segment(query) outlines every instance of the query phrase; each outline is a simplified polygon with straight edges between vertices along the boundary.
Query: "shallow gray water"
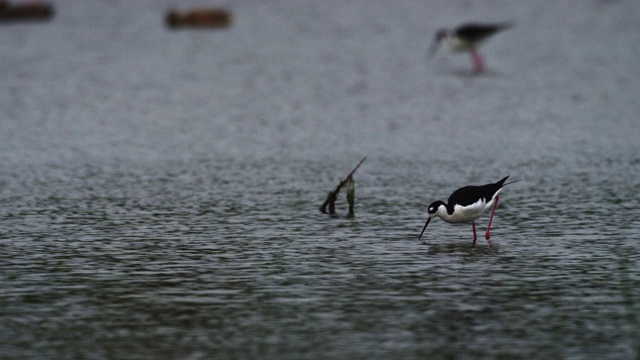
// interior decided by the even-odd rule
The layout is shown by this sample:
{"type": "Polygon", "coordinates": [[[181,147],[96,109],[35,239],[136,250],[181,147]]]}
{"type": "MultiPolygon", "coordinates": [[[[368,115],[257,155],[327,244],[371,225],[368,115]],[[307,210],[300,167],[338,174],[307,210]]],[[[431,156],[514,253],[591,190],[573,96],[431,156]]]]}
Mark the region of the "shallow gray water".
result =
{"type": "MultiPolygon", "coordinates": [[[[258,4],[240,1],[227,3],[237,16],[233,29],[222,32],[167,32],[160,24],[169,2],[57,2],[58,15],[52,24],[3,26],[0,39],[2,76],[0,131],[0,353],[7,358],[274,358],[278,359],[499,358],[635,359],[640,351],[640,245],[638,87],[637,37],[640,12],[634,2],[586,2],[580,6],[540,0],[522,4],[499,0],[480,6],[464,2],[391,4],[383,1],[301,3],[282,0],[258,4]],[[506,175],[523,180],[504,189],[492,227],[492,247],[482,239],[472,248],[470,226],[433,221],[426,230],[426,245],[417,240],[428,204],[462,186],[496,181],[506,175]],[[490,71],[480,76],[471,74],[468,58],[441,53],[429,64],[422,58],[434,29],[468,19],[516,19],[518,26],[483,47],[490,71]],[[347,220],[345,198],[340,199],[336,218],[317,211],[327,193],[364,155],[369,157],[356,174],[356,218],[347,220]]],[[[487,215],[479,221],[479,235],[485,232],[487,215]]]]}

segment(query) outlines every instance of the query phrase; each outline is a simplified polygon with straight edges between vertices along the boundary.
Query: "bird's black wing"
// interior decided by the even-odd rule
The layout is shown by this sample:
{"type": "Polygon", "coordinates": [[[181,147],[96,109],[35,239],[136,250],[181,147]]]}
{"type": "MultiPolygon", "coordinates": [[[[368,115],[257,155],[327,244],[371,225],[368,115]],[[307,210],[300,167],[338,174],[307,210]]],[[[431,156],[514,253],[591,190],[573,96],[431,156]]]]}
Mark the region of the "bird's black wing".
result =
{"type": "Polygon", "coordinates": [[[478,201],[479,199],[484,198],[487,203],[497,191],[503,187],[505,181],[507,180],[508,176],[495,183],[478,186],[466,186],[454,191],[448,199],[448,203],[452,206],[456,204],[464,206],[470,205],[478,201]]]}
{"type": "Polygon", "coordinates": [[[470,205],[476,202],[481,198],[485,196],[486,191],[484,191],[483,186],[472,186],[463,187],[453,192],[448,199],[448,204],[451,206],[457,205],[465,206],[470,205]]]}
{"type": "Polygon", "coordinates": [[[455,30],[456,35],[462,39],[471,42],[477,42],[486,38],[494,34],[499,31],[503,30],[512,26],[510,23],[490,24],[484,24],[470,23],[460,27],[455,30]]]}

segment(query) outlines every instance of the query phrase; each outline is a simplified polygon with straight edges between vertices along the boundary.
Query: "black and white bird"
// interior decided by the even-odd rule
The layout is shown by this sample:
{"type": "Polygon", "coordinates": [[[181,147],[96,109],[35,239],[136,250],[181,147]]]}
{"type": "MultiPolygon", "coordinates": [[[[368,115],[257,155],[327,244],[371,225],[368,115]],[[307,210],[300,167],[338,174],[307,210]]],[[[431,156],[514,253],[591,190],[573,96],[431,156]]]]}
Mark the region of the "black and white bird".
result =
{"type": "Polygon", "coordinates": [[[440,46],[444,45],[452,52],[469,52],[474,68],[475,72],[483,72],[485,67],[484,62],[477,49],[483,42],[493,35],[501,31],[512,27],[512,23],[504,23],[485,24],[475,23],[470,23],[462,25],[455,29],[441,29],[437,31],[432,45],[429,51],[428,58],[433,57],[440,46]]]}
{"type": "Polygon", "coordinates": [[[475,222],[487,209],[492,208],[487,229],[485,235],[488,244],[490,244],[490,229],[495,210],[499,199],[499,194],[505,185],[520,181],[518,180],[505,183],[509,176],[507,176],[497,182],[479,186],[466,186],[458,189],[451,194],[446,203],[440,200],[431,203],[428,208],[428,218],[425,225],[419,237],[420,240],[429,223],[433,217],[439,217],[446,222],[451,223],[471,223],[473,231],[473,245],[475,245],[477,237],[475,226],[475,222]]]}

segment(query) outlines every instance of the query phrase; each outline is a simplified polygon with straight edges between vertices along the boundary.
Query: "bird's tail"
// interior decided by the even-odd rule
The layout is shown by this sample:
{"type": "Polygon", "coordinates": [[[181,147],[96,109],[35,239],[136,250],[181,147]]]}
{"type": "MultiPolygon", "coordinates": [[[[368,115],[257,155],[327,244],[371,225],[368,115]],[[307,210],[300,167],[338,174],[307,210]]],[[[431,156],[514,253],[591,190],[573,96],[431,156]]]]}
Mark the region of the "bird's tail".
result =
{"type": "Polygon", "coordinates": [[[519,180],[514,180],[503,184],[502,186],[504,186],[518,182],[522,181],[522,179],[517,179],[519,180]]]}
{"type": "Polygon", "coordinates": [[[506,182],[506,181],[509,177],[509,175],[505,177],[497,182],[496,185],[497,185],[501,188],[507,185],[521,181],[522,181],[521,179],[517,180],[509,181],[511,182],[506,182]]]}
{"type": "Polygon", "coordinates": [[[499,24],[500,31],[501,30],[505,30],[511,28],[515,26],[515,22],[511,21],[506,21],[499,24]]]}

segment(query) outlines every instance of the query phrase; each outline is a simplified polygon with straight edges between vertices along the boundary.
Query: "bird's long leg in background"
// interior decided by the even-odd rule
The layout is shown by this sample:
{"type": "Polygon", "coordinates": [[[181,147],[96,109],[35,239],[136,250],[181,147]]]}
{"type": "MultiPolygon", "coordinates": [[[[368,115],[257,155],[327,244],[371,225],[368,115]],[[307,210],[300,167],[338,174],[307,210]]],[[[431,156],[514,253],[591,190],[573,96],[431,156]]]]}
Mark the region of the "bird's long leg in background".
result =
{"type": "Polygon", "coordinates": [[[476,73],[480,73],[484,71],[484,63],[482,58],[478,51],[474,48],[473,47],[470,51],[470,53],[471,59],[476,73]]]}
{"type": "Polygon", "coordinates": [[[475,246],[477,238],[475,224],[475,222],[472,222],[473,238],[473,246],[475,246]]]}
{"type": "Polygon", "coordinates": [[[496,195],[495,200],[490,217],[485,237],[485,238],[488,242],[490,238],[490,229],[491,225],[495,210],[497,206],[499,200],[499,196],[496,195]]]}

